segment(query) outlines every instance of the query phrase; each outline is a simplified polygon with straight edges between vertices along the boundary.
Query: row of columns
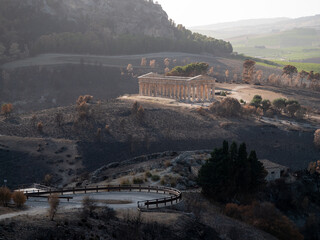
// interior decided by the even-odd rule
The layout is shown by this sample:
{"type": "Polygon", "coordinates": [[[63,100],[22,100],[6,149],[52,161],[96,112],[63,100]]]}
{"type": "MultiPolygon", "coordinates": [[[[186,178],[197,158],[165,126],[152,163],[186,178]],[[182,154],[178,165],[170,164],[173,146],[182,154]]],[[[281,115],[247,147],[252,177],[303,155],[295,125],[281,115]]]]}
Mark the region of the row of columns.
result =
{"type": "Polygon", "coordinates": [[[179,84],[161,83],[145,83],[141,82],[139,85],[139,94],[143,96],[166,97],[176,99],[176,100],[197,102],[212,101],[215,93],[214,84],[202,83],[179,84]]]}

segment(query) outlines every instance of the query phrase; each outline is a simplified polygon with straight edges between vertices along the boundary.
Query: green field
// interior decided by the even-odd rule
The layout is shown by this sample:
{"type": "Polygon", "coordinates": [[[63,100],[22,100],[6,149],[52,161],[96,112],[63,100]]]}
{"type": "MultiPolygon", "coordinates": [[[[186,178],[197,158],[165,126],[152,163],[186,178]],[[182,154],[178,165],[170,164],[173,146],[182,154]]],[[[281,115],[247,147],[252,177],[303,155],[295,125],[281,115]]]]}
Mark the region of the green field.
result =
{"type": "Polygon", "coordinates": [[[280,61],[274,60],[273,62],[277,63],[277,64],[281,65],[281,67],[273,66],[275,65],[270,65],[265,63],[257,62],[256,64],[261,66],[265,66],[275,68],[282,69],[284,65],[285,66],[288,65],[292,65],[296,67],[297,68],[299,72],[303,70],[308,72],[313,71],[316,73],[316,72],[320,72],[320,64],[312,63],[304,63],[294,62],[280,61]]]}
{"type": "Polygon", "coordinates": [[[312,58],[320,58],[320,31],[313,29],[306,29],[300,28],[282,32],[263,35],[251,36],[244,36],[231,39],[230,40],[233,46],[235,52],[241,53],[247,55],[262,58],[281,60],[287,61],[300,60],[312,58]]]}

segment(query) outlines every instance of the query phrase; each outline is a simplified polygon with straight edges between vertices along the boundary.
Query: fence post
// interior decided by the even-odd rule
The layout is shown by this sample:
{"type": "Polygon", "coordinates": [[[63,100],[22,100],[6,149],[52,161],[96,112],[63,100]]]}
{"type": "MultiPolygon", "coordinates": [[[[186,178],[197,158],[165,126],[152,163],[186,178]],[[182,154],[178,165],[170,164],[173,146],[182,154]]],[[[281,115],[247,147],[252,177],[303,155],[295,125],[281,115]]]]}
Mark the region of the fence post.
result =
{"type": "Polygon", "coordinates": [[[49,193],[51,197],[51,188],[49,188],[49,193]]]}
{"type": "Polygon", "coordinates": [[[173,196],[171,196],[171,205],[173,205],[173,196]]]}
{"type": "Polygon", "coordinates": [[[147,205],[147,209],[149,209],[149,203],[148,199],[146,203],[147,205]]]}
{"type": "Polygon", "coordinates": [[[139,184],[139,192],[141,192],[141,184],[139,184]]]}
{"type": "Polygon", "coordinates": [[[121,185],[119,183],[119,192],[121,192],[121,185]]]}
{"type": "Polygon", "coordinates": [[[98,185],[96,190],[97,194],[99,189],[98,188],[98,185]]]}
{"type": "Polygon", "coordinates": [[[150,194],[150,186],[148,186],[148,191],[150,194]]]}
{"type": "Polygon", "coordinates": [[[75,194],[75,188],[73,186],[73,194],[75,194]]]}
{"type": "Polygon", "coordinates": [[[156,199],[156,206],[158,209],[158,199],[156,199]]]}
{"type": "Polygon", "coordinates": [[[61,194],[62,196],[63,194],[63,189],[62,187],[61,194]]]}
{"type": "Polygon", "coordinates": [[[85,195],[86,193],[86,185],[85,187],[85,195]]]}
{"type": "Polygon", "coordinates": [[[131,193],[132,189],[132,185],[129,185],[130,191],[131,193]]]}
{"type": "Polygon", "coordinates": [[[158,194],[159,190],[159,187],[157,185],[157,189],[156,191],[158,194]]]}

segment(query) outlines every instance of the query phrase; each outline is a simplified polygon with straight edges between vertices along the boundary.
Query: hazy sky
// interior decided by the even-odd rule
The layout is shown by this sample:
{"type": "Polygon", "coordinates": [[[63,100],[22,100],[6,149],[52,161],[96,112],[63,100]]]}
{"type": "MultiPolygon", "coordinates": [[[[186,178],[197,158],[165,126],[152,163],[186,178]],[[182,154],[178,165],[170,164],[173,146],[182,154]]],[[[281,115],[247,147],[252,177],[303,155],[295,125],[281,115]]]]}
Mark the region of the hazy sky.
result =
{"type": "Polygon", "coordinates": [[[261,0],[157,0],[162,6],[167,13],[176,23],[180,23],[188,27],[192,26],[203,25],[222,22],[227,22],[245,19],[262,18],[285,17],[295,18],[305,16],[320,14],[320,0],[267,0],[269,1],[261,0]]]}

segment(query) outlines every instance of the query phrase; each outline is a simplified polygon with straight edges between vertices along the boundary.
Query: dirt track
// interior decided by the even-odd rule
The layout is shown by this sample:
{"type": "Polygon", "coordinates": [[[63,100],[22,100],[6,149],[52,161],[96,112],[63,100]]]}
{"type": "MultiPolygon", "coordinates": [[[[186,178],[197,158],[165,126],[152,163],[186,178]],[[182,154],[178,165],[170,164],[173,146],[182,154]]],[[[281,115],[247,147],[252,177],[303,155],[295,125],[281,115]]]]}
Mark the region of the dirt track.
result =
{"type": "MultiPolygon", "coordinates": [[[[10,70],[17,68],[25,67],[38,66],[51,65],[74,64],[80,64],[81,60],[85,64],[93,64],[98,63],[106,67],[126,67],[130,61],[138,61],[140,65],[140,59],[144,57],[148,59],[167,58],[175,59],[173,58],[190,58],[194,60],[203,61],[214,62],[220,58],[205,55],[201,55],[185,53],[173,52],[162,52],[160,53],[154,53],[134,55],[107,56],[93,55],[62,54],[42,54],[37,56],[16,61],[7,63],[1,66],[3,69],[10,70]]],[[[136,67],[142,67],[139,65],[137,66],[133,66],[136,67]]]]}

